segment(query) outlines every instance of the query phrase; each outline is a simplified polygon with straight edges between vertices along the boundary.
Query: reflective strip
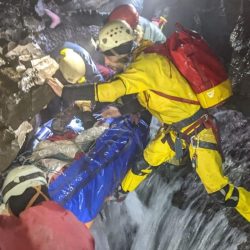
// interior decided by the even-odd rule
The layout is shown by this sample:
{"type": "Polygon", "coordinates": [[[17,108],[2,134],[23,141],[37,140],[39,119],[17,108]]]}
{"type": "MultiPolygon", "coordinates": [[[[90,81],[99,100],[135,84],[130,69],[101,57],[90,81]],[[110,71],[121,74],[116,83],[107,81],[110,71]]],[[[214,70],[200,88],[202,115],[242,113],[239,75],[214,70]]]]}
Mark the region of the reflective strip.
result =
{"type": "Polygon", "coordinates": [[[231,200],[238,201],[239,199],[239,197],[235,196],[233,196],[229,199],[231,200]]]}
{"type": "Polygon", "coordinates": [[[238,203],[239,199],[239,192],[237,188],[229,184],[228,183],[225,187],[220,190],[219,191],[223,197],[223,204],[227,207],[236,207],[238,203]],[[229,197],[229,198],[226,197],[230,196],[229,197]]]}
{"type": "Polygon", "coordinates": [[[223,196],[224,198],[226,195],[226,191],[223,189],[219,190],[220,192],[223,196]]]}
{"type": "Polygon", "coordinates": [[[197,93],[197,97],[200,103],[203,108],[210,108],[220,104],[232,96],[232,84],[230,80],[228,79],[213,87],[198,94],[197,93]]]}

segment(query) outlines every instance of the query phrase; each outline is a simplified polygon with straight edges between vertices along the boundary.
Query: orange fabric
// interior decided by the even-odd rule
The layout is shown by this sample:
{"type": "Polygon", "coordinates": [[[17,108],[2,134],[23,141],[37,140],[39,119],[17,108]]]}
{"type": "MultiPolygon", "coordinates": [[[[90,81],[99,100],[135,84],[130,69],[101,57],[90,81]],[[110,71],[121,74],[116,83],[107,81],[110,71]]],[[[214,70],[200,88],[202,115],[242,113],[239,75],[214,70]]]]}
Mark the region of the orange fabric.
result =
{"type": "Polygon", "coordinates": [[[88,228],[92,228],[91,227],[93,224],[94,220],[91,221],[86,223],[85,222],[85,226],[88,228]]]}

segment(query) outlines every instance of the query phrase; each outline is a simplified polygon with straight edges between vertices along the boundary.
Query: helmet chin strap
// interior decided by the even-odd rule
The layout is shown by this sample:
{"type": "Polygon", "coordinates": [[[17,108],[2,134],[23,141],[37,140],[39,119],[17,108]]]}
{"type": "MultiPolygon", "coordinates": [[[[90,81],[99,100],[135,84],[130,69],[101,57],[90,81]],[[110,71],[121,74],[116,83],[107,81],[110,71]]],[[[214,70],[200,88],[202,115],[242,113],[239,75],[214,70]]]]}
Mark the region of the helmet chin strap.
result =
{"type": "Polygon", "coordinates": [[[129,54],[122,54],[122,55],[117,53],[114,49],[110,49],[109,51],[114,55],[112,56],[116,56],[122,58],[128,55],[129,54]]]}
{"type": "Polygon", "coordinates": [[[116,56],[122,58],[127,56],[128,58],[129,56],[138,45],[136,41],[133,41],[133,44],[131,48],[130,52],[129,52],[125,54],[119,54],[114,50],[116,49],[112,49],[108,50],[114,55],[112,56],[116,56]]]}

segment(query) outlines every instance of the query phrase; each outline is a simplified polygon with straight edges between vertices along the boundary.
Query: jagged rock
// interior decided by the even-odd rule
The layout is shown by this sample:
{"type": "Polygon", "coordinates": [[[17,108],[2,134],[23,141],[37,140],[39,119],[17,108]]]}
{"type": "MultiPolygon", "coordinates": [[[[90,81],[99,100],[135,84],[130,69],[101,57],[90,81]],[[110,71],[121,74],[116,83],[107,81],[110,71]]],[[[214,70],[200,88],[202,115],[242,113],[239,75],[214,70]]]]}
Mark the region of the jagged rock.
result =
{"type": "MultiPolygon", "coordinates": [[[[231,64],[231,73],[233,77],[232,79],[233,81],[235,92],[240,95],[250,97],[250,86],[249,82],[250,78],[250,34],[249,29],[243,28],[250,23],[249,11],[248,11],[242,13],[238,20],[237,24],[234,30],[231,35],[231,41],[233,49],[234,49],[231,64]]],[[[250,6],[249,9],[250,11],[250,6]]]]}
{"type": "Polygon", "coordinates": [[[19,129],[15,130],[15,135],[17,139],[18,144],[20,148],[22,147],[24,143],[26,138],[26,134],[27,134],[33,130],[33,128],[31,124],[29,122],[25,121],[17,128],[19,129]]]}
{"type": "Polygon", "coordinates": [[[22,75],[14,69],[11,67],[7,67],[0,69],[0,75],[3,80],[7,82],[11,81],[12,82],[16,83],[17,84],[20,79],[21,79],[22,75]]]}
{"type": "Polygon", "coordinates": [[[28,133],[32,130],[32,128],[31,124],[26,121],[19,126],[19,128],[15,131],[14,132],[11,128],[7,128],[0,130],[0,171],[2,171],[6,169],[16,157],[18,153],[23,145],[25,141],[26,135],[28,133]]]}
{"type": "Polygon", "coordinates": [[[238,19],[235,28],[231,34],[230,39],[233,50],[230,66],[230,73],[232,80],[233,85],[234,95],[229,104],[235,109],[240,110],[245,116],[250,116],[250,111],[249,107],[250,99],[250,32],[249,28],[247,28],[250,21],[249,13],[250,9],[250,2],[247,0],[242,0],[241,8],[241,14],[238,19]]]}
{"type": "Polygon", "coordinates": [[[41,49],[37,44],[33,43],[29,43],[25,45],[18,45],[7,53],[5,56],[7,57],[5,58],[13,58],[17,57],[20,58],[21,61],[29,61],[33,59],[40,58],[44,55],[43,51],[41,49]]]}
{"type": "MultiPolygon", "coordinates": [[[[0,67],[6,64],[6,63],[4,59],[0,57],[0,67]]],[[[0,53],[1,55],[1,50],[0,53]]]]}
{"type": "Polygon", "coordinates": [[[42,110],[47,103],[54,97],[54,94],[49,86],[45,85],[45,86],[34,87],[27,93],[22,93],[14,94],[8,98],[5,106],[3,107],[2,116],[3,121],[14,129],[16,129],[22,122],[31,118],[41,110],[42,110]]]}
{"type": "Polygon", "coordinates": [[[46,28],[45,23],[43,20],[39,20],[31,16],[28,16],[24,17],[24,26],[30,30],[31,31],[36,32],[40,32],[46,28]]]}
{"type": "Polygon", "coordinates": [[[0,169],[5,169],[15,159],[25,140],[26,134],[32,130],[32,127],[28,125],[28,121],[44,108],[54,96],[54,93],[48,85],[44,85],[45,79],[52,76],[58,69],[58,65],[55,60],[48,55],[45,55],[39,46],[34,43],[30,43],[22,45],[17,45],[13,43],[14,47],[12,49],[8,48],[9,51],[3,55],[7,63],[1,67],[0,72],[1,81],[0,82],[0,90],[1,96],[0,105],[0,121],[3,128],[1,132],[3,136],[2,143],[0,145],[0,158],[1,162],[0,169]],[[11,135],[13,134],[12,130],[17,130],[15,135],[6,137],[6,135],[11,135]],[[7,159],[2,159],[4,155],[8,155],[7,159]],[[10,138],[10,140],[6,140],[6,138],[10,138]]]}
{"type": "Polygon", "coordinates": [[[13,130],[7,129],[5,129],[0,131],[0,171],[2,171],[6,169],[6,167],[10,165],[11,163],[15,158],[20,149],[18,143],[16,139],[15,141],[15,135],[13,130]]]}
{"type": "Polygon", "coordinates": [[[32,68],[29,68],[23,73],[22,78],[18,83],[18,86],[22,91],[27,93],[33,86],[39,85],[43,85],[46,79],[47,78],[53,76],[54,74],[58,69],[58,64],[50,56],[46,56],[40,59],[31,60],[31,62],[32,68]]]}

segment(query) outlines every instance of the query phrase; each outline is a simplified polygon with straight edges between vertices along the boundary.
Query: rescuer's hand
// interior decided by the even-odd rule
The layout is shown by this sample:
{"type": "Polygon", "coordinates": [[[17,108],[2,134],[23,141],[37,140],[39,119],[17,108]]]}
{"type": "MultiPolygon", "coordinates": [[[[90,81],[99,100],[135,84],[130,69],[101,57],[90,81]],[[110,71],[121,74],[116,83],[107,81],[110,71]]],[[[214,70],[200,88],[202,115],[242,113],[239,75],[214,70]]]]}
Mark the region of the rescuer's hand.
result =
{"type": "Polygon", "coordinates": [[[46,81],[50,86],[53,90],[56,95],[60,97],[62,96],[62,93],[64,85],[57,79],[55,78],[47,78],[46,81]]]}
{"type": "Polygon", "coordinates": [[[113,106],[108,106],[101,114],[103,118],[119,117],[121,116],[121,114],[118,108],[113,106]]]}
{"type": "Polygon", "coordinates": [[[83,111],[83,112],[87,111],[91,112],[91,101],[85,100],[78,100],[80,101],[75,101],[75,105],[79,107],[79,109],[83,111]]]}

